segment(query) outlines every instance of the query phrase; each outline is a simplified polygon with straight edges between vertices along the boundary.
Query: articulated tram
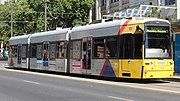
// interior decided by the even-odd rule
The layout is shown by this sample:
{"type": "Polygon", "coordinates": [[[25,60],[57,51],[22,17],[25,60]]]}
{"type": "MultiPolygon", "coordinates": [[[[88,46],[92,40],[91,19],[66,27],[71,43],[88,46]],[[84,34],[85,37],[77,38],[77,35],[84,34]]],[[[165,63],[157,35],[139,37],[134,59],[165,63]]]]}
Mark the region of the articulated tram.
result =
{"type": "Polygon", "coordinates": [[[172,36],[171,29],[169,21],[160,19],[150,18],[134,18],[130,19],[126,19],[116,20],[94,24],[82,26],[75,27],[71,28],[59,29],[52,31],[43,32],[20,36],[12,37],[9,41],[10,45],[9,56],[9,66],[14,67],[32,69],[37,69],[42,70],[63,72],[68,73],[74,73],[88,75],[93,75],[110,77],[125,78],[143,79],[162,78],[172,78],[174,71],[174,67],[172,51],[172,36]]]}

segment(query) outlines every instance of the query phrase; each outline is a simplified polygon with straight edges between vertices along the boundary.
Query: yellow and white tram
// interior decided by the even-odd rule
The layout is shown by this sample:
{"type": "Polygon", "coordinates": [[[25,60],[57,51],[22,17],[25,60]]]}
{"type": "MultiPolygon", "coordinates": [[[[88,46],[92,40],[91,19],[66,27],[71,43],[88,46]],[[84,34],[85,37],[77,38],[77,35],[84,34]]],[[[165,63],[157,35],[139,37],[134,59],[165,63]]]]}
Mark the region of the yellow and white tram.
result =
{"type": "MultiPolygon", "coordinates": [[[[166,20],[151,18],[133,18],[131,19],[125,19],[117,20],[95,24],[86,25],[84,26],[74,27],[71,29],[60,29],[53,31],[44,32],[38,33],[33,34],[28,37],[29,43],[27,50],[26,58],[30,61],[26,63],[29,69],[36,69],[56,71],[69,73],[73,73],[102,76],[122,78],[146,79],[157,78],[173,78],[174,66],[172,55],[172,35],[171,30],[170,23],[166,20]]],[[[22,56],[23,52],[14,51],[14,49],[23,51],[25,49],[18,47],[21,43],[17,43],[12,44],[15,39],[19,40],[18,37],[19,36],[10,38],[10,50],[9,61],[9,65],[14,66],[21,63],[13,60],[18,56],[22,56]]]]}

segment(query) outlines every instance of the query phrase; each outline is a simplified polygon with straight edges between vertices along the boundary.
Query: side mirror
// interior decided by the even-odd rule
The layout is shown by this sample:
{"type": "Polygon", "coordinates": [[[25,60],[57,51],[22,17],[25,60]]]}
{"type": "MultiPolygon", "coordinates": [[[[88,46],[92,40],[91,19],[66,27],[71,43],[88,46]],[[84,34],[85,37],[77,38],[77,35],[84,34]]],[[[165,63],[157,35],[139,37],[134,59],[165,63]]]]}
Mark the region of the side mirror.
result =
{"type": "Polygon", "coordinates": [[[175,42],[175,39],[176,33],[172,30],[171,29],[172,37],[171,41],[174,42],[175,42]]]}
{"type": "Polygon", "coordinates": [[[136,31],[140,31],[139,30],[142,32],[143,36],[143,42],[147,41],[146,40],[146,36],[143,29],[140,28],[138,24],[136,27],[136,31]]]}

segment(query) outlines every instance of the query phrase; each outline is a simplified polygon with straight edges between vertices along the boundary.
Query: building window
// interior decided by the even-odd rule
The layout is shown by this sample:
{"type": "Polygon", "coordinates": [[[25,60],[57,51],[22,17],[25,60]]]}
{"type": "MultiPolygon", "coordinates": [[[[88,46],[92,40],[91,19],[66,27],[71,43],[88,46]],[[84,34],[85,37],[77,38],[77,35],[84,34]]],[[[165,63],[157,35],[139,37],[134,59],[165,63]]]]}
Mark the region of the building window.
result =
{"type": "Polygon", "coordinates": [[[150,2],[149,5],[152,5],[152,2],[150,2]]]}
{"type": "Polygon", "coordinates": [[[102,6],[105,6],[106,4],[106,0],[102,0],[102,6]]]}
{"type": "Polygon", "coordinates": [[[114,0],[114,2],[118,2],[120,0],[114,0]]]}
{"type": "Polygon", "coordinates": [[[176,0],[165,0],[165,5],[172,5],[176,3],[176,0]]]}

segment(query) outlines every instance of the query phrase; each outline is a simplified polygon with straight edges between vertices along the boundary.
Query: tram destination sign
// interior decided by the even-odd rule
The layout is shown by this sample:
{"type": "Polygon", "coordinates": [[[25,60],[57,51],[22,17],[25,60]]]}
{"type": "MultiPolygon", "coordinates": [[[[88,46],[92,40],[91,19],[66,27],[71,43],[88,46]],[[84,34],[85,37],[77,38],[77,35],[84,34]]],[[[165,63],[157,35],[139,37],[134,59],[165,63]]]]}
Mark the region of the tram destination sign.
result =
{"type": "Polygon", "coordinates": [[[148,26],[147,28],[147,32],[152,33],[168,33],[169,29],[168,27],[164,27],[156,26],[148,26]]]}

